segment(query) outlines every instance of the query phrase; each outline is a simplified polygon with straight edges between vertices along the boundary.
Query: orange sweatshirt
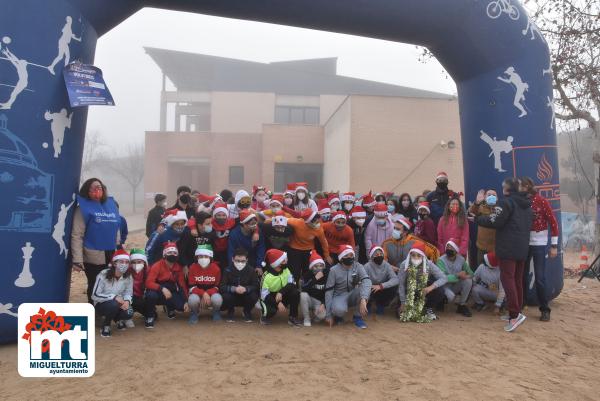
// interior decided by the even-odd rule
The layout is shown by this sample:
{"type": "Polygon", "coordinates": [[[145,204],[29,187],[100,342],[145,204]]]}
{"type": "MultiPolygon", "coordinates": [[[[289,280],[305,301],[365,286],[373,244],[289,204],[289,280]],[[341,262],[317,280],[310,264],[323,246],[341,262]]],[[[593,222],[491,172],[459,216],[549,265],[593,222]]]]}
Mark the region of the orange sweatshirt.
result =
{"type": "Polygon", "coordinates": [[[303,219],[293,218],[289,218],[287,221],[290,226],[295,230],[291,237],[289,247],[299,250],[308,251],[314,249],[314,239],[318,238],[324,253],[323,257],[329,257],[329,247],[322,227],[315,229],[306,224],[303,219]]]}
{"type": "Polygon", "coordinates": [[[355,248],[354,232],[353,232],[352,228],[346,225],[343,230],[339,231],[336,228],[334,222],[327,222],[323,224],[323,229],[325,237],[328,243],[330,252],[337,253],[338,248],[342,245],[350,245],[355,248]]]}

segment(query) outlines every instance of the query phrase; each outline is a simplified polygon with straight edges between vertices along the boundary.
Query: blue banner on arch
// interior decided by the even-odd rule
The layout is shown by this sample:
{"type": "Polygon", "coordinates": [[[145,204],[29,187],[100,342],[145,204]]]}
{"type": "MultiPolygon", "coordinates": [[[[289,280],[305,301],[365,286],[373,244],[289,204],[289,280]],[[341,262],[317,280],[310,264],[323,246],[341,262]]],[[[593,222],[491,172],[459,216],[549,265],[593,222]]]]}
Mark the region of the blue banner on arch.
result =
{"type": "Polygon", "coordinates": [[[77,62],[74,62],[64,67],[63,74],[71,107],[77,107],[95,105],[114,105],[114,101],[110,92],[103,78],[102,71],[98,68],[94,66],[77,62]]]}

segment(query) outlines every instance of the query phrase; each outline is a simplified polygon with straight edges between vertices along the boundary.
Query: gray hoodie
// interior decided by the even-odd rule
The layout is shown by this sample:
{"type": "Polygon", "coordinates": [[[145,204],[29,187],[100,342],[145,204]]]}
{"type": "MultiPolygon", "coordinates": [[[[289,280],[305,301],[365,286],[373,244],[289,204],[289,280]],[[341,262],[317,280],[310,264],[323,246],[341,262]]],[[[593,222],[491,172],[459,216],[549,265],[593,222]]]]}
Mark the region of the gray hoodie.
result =
{"type": "Polygon", "coordinates": [[[365,270],[364,266],[357,262],[355,262],[349,269],[339,263],[331,268],[327,279],[325,297],[325,302],[327,309],[327,316],[331,315],[331,307],[333,297],[343,294],[352,292],[357,285],[359,287],[360,297],[362,299],[368,300],[371,292],[371,281],[365,270]],[[357,275],[355,281],[356,285],[353,285],[353,274],[357,275]]]}
{"type": "Polygon", "coordinates": [[[491,290],[495,286],[498,290],[498,295],[496,303],[497,306],[500,306],[503,302],[505,298],[505,292],[502,285],[500,278],[500,273],[499,268],[491,268],[485,264],[481,264],[476,270],[473,276],[473,283],[476,284],[481,285],[491,290]]]}
{"type": "Polygon", "coordinates": [[[382,284],[384,290],[385,289],[396,286],[399,284],[397,273],[393,269],[390,263],[384,260],[382,264],[378,265],[371,260],[364,265],[365,270],[370,278],[373,285],[382,284]]]}
{"type": "MultiPolygon", "coordinates": [[[[436,280],[433,284],[435,288],[439,288],[443,286],[448,282],[448,278],[441,270],[438,266],[431,262],[432,261],[427,260],[427,268],[428,274],[433,275],[436,280]]],[[[406,285],[407,273],[405,270],[405,263],[402,263],[398,272],[399,285],[398,292],[400,301],[403,305],[406,300],[406,285]]],[[[421,268],[419,268],[418,275],[422,274],[421,268]]]]}

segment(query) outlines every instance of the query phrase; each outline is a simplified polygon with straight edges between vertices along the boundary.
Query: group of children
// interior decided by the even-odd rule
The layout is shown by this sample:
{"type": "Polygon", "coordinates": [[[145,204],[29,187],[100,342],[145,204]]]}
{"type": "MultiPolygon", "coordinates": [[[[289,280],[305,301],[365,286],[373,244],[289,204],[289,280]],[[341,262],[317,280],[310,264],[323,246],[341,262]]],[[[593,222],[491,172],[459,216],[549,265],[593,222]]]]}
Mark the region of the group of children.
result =
{"type": "Polygon", "coordinates": [[[97,276],[92,296],[98,315],[103,317],[101,336],[111,336],[111,322],[116,322],[117,330],[133,326],[133,312],[142,313],[146,329],[154,328],[157,318],[157,306],[163,306],[167,319],[174,319],[178,313],[187,313],[189,324],[197,324],[204,310],[215,321],[236,319],[235,308],[242,308],[242,321],[253,322],[253,310],[258,309],[260,324],[269,325],[276,314],[287,314],[289,324],[296,327],[322,322],[331,326],[343,323],[350,308],[354,326],[365,329],[367,314],[381,315],[390,308],[400,321],[427,322],[437,319],[436,311],[443,310],[445,304],[457,303],[456,312],[468,318],[472,315],[467,303],[470,297],[476,310],[481,311],[491,302],[499,315],[505,299],[494,251],[483,252],[478,268],[473,272],[466,259],[465,229],[468,237],[468,224],[461,220],[465,212],[457,194],[437,194],[413,200],[406,194],[394,198],[391,194],[317,194],[311,198],[306,183],[293,183],[284,194],[270,194],[265,187],[255,187],[251,194],[240,189],[235,196],[226,190],[214,197],[194,193],[186,186],[179,187],[177,204],[160,214],[160,221],[149,222],[149,239],[145,249],[116,250],[108,268],[97,276]],[[445,239],[442,247],[438,240],[438,235],[445,239]],[[452,223],[454,228],[439,228],[452,223]]]}

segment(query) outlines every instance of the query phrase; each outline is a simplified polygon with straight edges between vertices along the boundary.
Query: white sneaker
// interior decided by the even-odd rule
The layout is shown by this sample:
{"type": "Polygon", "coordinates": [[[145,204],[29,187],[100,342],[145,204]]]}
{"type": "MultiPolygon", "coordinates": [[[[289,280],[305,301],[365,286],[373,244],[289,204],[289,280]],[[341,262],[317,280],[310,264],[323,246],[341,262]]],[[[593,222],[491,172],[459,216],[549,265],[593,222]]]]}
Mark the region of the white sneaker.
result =
{"type": "Polygon", "coordinates": [[[526,316],[521,313],[517,316],[517,318],[509,320],[507,324],[504,329],[508,332],[512,332],[513,331],[518,327],[526,320],[526,316]]]}
{"type": "Polygon", "coordinates": [[[305,318],[303,322],[304,327],[311,327],[311,322],[310,318],[305,318]]]}
{"type": "Polygon", "coordinates": [[[127,319],[129,320],[125,320],[125,326],[128,328],[134,328],[135,326],[135,325],[132,319],[127,319]]]}
{"type": "Polygon", "coordinates": [[[437,316],[434,312],[432,308],[426,308],[426,317],[433,321],[436,320],[437,320],[437,316]]]}

